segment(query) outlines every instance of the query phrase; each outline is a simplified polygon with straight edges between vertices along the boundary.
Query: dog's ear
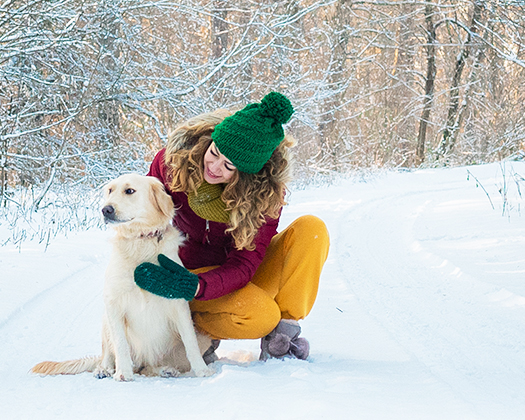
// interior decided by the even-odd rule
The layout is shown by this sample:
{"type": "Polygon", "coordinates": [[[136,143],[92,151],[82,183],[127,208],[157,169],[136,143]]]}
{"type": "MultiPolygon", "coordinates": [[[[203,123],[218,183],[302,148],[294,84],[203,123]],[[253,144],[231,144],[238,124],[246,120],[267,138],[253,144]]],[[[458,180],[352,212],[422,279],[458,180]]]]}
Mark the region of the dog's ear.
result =
{"type": "Polygon", "coordinates": [[[152,183],[150,192],[151,196],[151,201],[160,212],[167,217],[171,219],[174,214],[174,205],[172,200],[170,196],[166,192],[163,185],[160,181],[156,180],[157,181],[152,183]]]}

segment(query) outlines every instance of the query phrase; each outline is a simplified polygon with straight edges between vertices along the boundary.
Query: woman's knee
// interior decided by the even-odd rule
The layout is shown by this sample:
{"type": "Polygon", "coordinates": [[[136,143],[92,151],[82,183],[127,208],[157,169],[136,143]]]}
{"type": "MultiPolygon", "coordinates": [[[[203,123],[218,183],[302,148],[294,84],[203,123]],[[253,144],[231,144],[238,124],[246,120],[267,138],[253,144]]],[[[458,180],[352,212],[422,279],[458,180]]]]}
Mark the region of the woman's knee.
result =
{"type": "Polygon", "coordinates": [[[312,243],[318,242],[321,247],[329,247],[329,234],[325,222],[316,216],[310,215],[305,215],[296,219],[289,227],[293,229],[294,235],[302,240],[308,240],[312,243]]]}

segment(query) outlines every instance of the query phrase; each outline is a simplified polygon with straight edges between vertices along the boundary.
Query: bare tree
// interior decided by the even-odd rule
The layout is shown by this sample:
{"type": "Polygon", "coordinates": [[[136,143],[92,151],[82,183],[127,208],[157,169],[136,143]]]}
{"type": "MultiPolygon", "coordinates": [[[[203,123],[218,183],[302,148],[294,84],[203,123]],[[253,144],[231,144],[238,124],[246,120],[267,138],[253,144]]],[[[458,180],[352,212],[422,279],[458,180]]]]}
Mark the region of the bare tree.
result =
{"type": "Polygon", "coordinates": [[[349,19],[351,15],[350,11],[351,3],[346,0],[339,0],[335,3],[333,12],[330,18],[330,27],[332,31],[331,46],[330,44],[331,53],[326,70],[326,86],[321,95],[321,101],[319,123],[319,141],[320,145],[321,159],[327,159],[331,166],[337,166],[338,160],[336,148],[341,144],[337,130],[337,119],[341,117],[338,109],[340,105],[344,100],[346,89],[348,85],[347,66],[349,36],[350,24],[349,19]]]}
{"type": "Polygon", "coordinates": [[[427,67],[425,80],[424,101],[422,114],[420,119],[416,153],[417,159],[417,164],[420,165],[425,159],[425,150],[428,124],[430,119],[430,114],[432,109],[436,72],[436,28],[433,20],[434,10],[432,4],[427,4],[425,7],[425,18],[427,37],[427,43],[426,47],[427,57],[427,67]]]}
{"type": "Polygon", "coordinates": [[[472,7],[471,17],[469,27],[465,28],[454,20],[449,22],[456,24],[462,29],[466,30],[466,42],[462,45],[456,61],[452,81],[450,87],[450,100],[446,122],[441,143],[437,154],[442,158],[446,155],[453,149],[457,137],[456,132],[459,130],[461,121],[458,117],[458,113],[460,104],[460,91],[463,72],[467,61],[476,44],[479,44],[477,37],[479,29],[480,21],[485,1],[479,0],[472,0],[472,7]]]}

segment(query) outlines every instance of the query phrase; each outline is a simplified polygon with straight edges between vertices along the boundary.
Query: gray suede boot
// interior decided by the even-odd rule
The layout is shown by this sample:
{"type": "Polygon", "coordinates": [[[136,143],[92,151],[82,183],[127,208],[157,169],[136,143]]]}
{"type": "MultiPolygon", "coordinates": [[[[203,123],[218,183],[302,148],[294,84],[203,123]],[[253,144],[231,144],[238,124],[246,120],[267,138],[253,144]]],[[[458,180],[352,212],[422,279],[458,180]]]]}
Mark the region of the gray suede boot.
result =
{"type": "Polygon", "coordinates": [[[301,329],[297,321],[293,320],[287,320],[283,319],[271,333],[261,339],[261,353],[259,359],[264,361],[270,358],[277,358],[282,359],[286,357],[293,357],[304,360],[309,356],[309,343],[305,338],[299,337],[301,329]]]}
{"type": "Polygon", "coordinates": [[[205,363],[208,365],[218,360],[218,357],[215,351],[219,346],[220,342],[221,341],[217,339],[213,339],[212,338],[210,347],[206,350],[202,356],[205,363]]]}

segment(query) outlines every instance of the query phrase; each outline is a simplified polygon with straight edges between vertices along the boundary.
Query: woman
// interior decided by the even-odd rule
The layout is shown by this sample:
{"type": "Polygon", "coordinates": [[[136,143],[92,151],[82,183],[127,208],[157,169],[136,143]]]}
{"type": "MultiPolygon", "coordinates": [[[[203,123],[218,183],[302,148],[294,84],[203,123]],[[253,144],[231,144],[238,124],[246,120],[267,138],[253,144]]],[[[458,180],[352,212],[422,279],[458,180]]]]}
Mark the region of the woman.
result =
{"type": "Polygon", "coordinates": [[[305,359],[309,352],[309,344],[300,334],[299,320],[309,314],[316,297],[320,273],[327,256],[329,244],[328,234],[324,222],[313,216],[302,216],[280,233],[276,233],[289,174],[289,148],[292,144],[281,126],[289,120],[294,111],[288,99],[280,93],[271,92],[258,103],[251,104],[232,115],[223,110],[195,117],[180,126],[170,135],[166,149],[159,152],[153,161],[148,175],[157,177],[163,182],[177,209],[174,223],[188,238],[179,252],[183,267],[164,257],[159,257],[160,267],[146,262],[135,270],[135,282],[144,289],[167,298],[183,298],[189,301],[196,327],[214,339],[212,348],[204,355],[207,361],[217,360],[214,351],[221,339],[261,339],[261,359],[289,356],[305,359]]]}

